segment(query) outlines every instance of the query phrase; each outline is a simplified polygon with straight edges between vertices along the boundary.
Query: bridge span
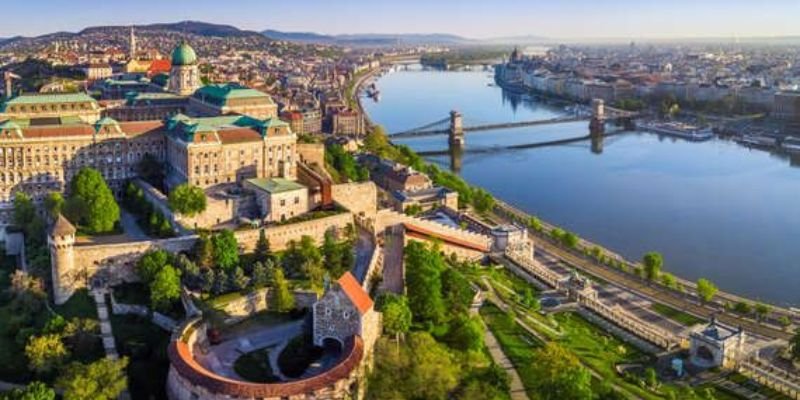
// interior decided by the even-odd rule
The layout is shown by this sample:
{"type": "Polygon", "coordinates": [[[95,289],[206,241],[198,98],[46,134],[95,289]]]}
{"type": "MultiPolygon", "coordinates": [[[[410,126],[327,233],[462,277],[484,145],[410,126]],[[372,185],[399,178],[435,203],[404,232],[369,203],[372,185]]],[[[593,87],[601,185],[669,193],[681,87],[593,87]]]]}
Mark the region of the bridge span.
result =
{"type": "MultiPolygon", "coordinates": [[[[463,132],[475,132],[502,129],[508,129],[520,127],[555,124],[585,121],[591,120],[589,117],[574,116],[576,117],[560,117],[542,120],[538,120],[511,122],[468,126],[463,126],[463,132]]],[[[441,135],[450,133],[450,127],[444,128],[431,129],[431,127],[448,122],[449,118],[425,125],[420,129],[405,131],[388,135],[393,138],[414,137],[421,137],[426,136],[441,135]]]]}

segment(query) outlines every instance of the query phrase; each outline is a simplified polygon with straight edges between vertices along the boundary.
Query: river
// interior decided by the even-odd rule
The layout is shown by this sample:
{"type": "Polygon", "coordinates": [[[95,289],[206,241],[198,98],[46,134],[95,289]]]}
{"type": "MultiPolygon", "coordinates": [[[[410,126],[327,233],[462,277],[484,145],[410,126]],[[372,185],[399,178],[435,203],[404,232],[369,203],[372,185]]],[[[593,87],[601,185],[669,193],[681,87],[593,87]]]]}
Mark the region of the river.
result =
{"type": "MultiPolygon", "coordinates": [[[[650,250],[664,254],[666,270],[687,279],[708,278],[725,291],[782,305],[800,305],[800,168],[791,167],[787,159],[720,139],[696,143],[640,132],[629,132],[606,138],[600,151],[586,142],[521,150],[503,150],[504,146],[587,135],[588,122],[466,133],[466,149],[458,172],[470,183],[484,187],[498,197],[530,213],[635,260],[650,250]]],[[[553,118],[565,114],[564,109],[511,94],[493,85],[492,71],[435,71],[414,66],[406,70],[397,70],[378,79],[381,101],[361,100],[371,119],[393,133],[445,118],[452,108],[464,114],[464,125],[553,118]]],[[[398,139],[418,151],[445,150],[448,144],[445,136],[398,139]]],[[[428,160],[450,168],[450,156],[429,156],[428,160]]]]}

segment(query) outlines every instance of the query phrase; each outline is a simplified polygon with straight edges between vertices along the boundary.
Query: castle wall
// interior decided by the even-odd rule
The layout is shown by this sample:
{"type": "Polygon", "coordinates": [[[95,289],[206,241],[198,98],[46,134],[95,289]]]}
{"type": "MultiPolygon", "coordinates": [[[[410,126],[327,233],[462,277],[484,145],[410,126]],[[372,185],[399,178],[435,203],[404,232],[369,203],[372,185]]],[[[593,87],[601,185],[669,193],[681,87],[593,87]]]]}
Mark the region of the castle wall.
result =
{"type": "Polygon", "coordinates": [[[313,164],[315,163],[321,167],[324,167],[325,163],[324,161],[325,147],[323,144],[311,143],[297,143],[296,147],[299,160],[308,164],[313,164]]]}
{"type": "MultiPolygon", "coordinates": [[[[268,288],[263,288],[234,299],[229,302],[217,307],[221,311],[227,315],[226,323],[230,323],[242,320],[252,315],[269,309],[270,292],[268,288]]],[[[300,309],[305,308],[310,308],[317,301],[318,297],[317,293],[312,291],[296,291],[293,293],[295,301],[295,307],[300,309]]]]}
{"type": "MultiPolygon", "coordinates": [[[[136,262],[146,252],[157,249],[164,249],[171,253],[185,252],[192,248],[198,236],[191,235],[175,238],[110,244],[88,245],[51,246],[51,263],[54,287],[54,299],[57,304],[63,304],[75,290],[85,287],[94,279],[102,283],[112,285],[118,283],[138,280],[134,270],[136,262]]],[[[290,240],[299,241],[302,236],[309,236],[318,244],[322,243],[325,233],[330,229],[343,229],[354,221],[351,213],[342,213],[333,216],[297,223],[278,226],[266,227],[265,232],[273,250],[284,250],[290,240]]],[[[248,229],[234,232],[242,252],[252,252],[259,237],[259,229],[248,229]]]]}
{"type": "Polygon", "coordinates": [[[351,183],[337,184],[332,186],[332,196],[334,201],[340,204],[355,214],[359,214],[363,213],[369,217],[373,217],[377,211],[377,189],[374,183],[370,182],[364,182],[360,183],[351,183]]]}

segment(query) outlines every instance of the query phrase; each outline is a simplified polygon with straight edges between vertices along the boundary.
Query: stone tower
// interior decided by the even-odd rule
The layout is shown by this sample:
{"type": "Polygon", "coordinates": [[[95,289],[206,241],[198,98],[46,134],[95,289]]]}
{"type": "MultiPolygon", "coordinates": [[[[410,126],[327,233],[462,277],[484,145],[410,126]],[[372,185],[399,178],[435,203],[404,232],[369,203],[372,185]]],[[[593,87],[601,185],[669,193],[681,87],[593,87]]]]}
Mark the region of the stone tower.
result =
{"type": "Polygon", "coordinates": [[[605,127],[604,100],[596,98],[592,100],[592,118],[589,125],[590,133],[591,137],[601,137],[604,133],[605,127]]]}
{"type": "Polygon", "coordinates": [[[76,229],[66,218],[59,214],[53,227],[48,237],[51,259],[51,269],[55,304],[62,304],[67,301],[74,291],[73,281],[78,278],[75,270],[74,259],[74,249],[76,229]]]}
{"type": "Polygon", "coordinates": [[[130,47],[129,52],[130,50],[129,59],[131,60],[135,60],[136,58],[136,39],[134,30],[134,26],[131,26],[130,31],[130,36],[129,43],[130,47]]]}
{"type": "Polygon", "coordinates": [[[170,92],[183,96],[187,96],[192,94],[201,86],[197,58],[196,54],[193,48],[184,42],[177,46],[172,53],[171,58],[171,67],[168,88],[170,92]]]}
{"type": "Polygon", "coordinates": [[[458,148],[464,148],[465,142],[463,127],[463,118],[461,114],[457,111],[454,110],[450,112],[450,121],[449,140],[449,144],[451,149],[458,148]]]}

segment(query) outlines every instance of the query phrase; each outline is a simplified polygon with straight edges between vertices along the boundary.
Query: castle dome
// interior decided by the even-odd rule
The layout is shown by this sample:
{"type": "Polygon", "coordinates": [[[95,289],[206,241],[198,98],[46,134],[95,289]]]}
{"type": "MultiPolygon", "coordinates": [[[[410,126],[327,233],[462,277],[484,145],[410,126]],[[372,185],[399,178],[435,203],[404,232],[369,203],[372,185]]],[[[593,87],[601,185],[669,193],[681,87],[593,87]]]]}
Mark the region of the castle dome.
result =
{"type": "Polygon", "coordinates": [[[195,52],[193,48],[187,44],[188,43],[183,42],[174,49],[171,56],[171,62],[173,66],[184,66],[193,65],[197,63],[197,57],[195,52]]]}

